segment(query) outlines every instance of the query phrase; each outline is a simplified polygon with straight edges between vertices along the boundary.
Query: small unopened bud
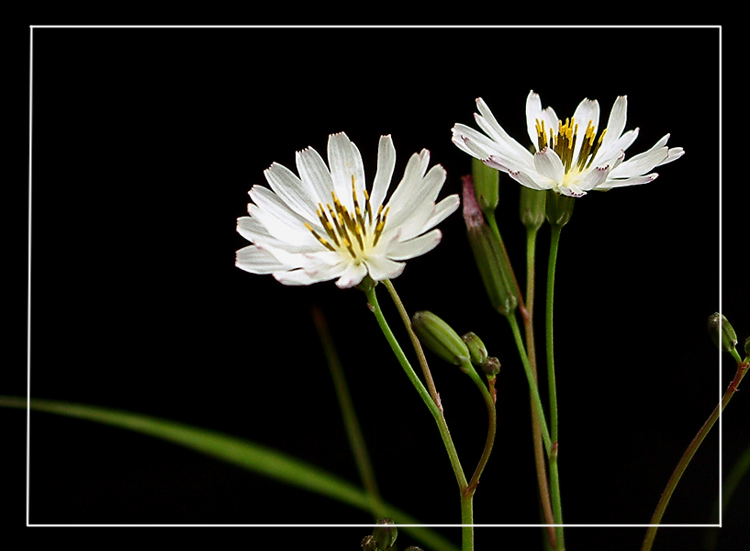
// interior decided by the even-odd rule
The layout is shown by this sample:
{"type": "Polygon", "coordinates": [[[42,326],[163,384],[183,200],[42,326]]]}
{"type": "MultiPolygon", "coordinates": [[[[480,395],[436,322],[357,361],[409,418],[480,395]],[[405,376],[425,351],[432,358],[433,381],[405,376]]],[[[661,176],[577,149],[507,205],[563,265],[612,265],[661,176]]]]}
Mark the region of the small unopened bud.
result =
{"type": "Polygon", "coordinates": [[[466,344],[452,328],[439,317],[427,311],[420,311],[412,316],[412,326],[420,341],[430,350],[442,359],[447,362],[460,366],[468,362],[470,358],[469,351],[466,344]]]}
{"type": "Polygon", "coordinates": [[[377,526],[373,530],[372,536],[377,548],[381,551],[389,551],[394,544],[397,538],[398,531],[392,519],[384,517],[377,521],[377,526]]]}
{"type": "Polygon", "coordinates": [[[507,316],[512,314],[518,306],[519,302],[515,280],[509,260],[489,225],[485,221],[474,194],[474,188],[471,178],[465,177],[463,183],[463,214],[467,229],[467,235],[479,272],[492,306],[503,315],[507,316]]]}
{"type": "Polygon", "coordinates": [[[472,364],[479,367],[488,359],[488,353],[486,347],[479,337],[474,332],[469,332],[461,336],[464,342],[465,342],[469,351],[472,364]]]}
{"type": "Polygon", "coordinates": [[[499,202],[499,171],[486,165],[480,159],[472,158],[472,174],[474,185],[476,198],[482,211],[487,217],[492,216],[499,202]]]}
{"type": "Polygon", "coordinates": [[[374,539],[372,535],[368,535],[363,538],[360,545],[361,545],[363,551],[378,551],[377,546],[374,539]]]}
{"type": "Polygon", "coordinates": [[[727,352],[732,352],[735,348],[738,342],[736,334],[732,326],[724,316],[718,313],[715,313],[708,317],[708,330],[711,338],[717,347],[727,352]]]}
{"type": "Polygon", "coordinates": [[[575,198],[563,195],[551,190],[547,191],[546,206],[546,217],[551,226],[563,227],[571,218],[575,202],[575,198]]]}
{"type": "Polygon", "coordinates": [[[481,366],[482,371],[489,377],[494,377],[500,372],[501,366],[500,361],[495,357],[489,357],[481,366]]]}
{"type": "Polygon", "coordinates": [[[547,191],[535,190],[524,186],[520,186],[520,195],[519,208],[520,218],[524,226],[528,229],[539,229],[543,223],[546,217],[546,205],[547,191]]]}

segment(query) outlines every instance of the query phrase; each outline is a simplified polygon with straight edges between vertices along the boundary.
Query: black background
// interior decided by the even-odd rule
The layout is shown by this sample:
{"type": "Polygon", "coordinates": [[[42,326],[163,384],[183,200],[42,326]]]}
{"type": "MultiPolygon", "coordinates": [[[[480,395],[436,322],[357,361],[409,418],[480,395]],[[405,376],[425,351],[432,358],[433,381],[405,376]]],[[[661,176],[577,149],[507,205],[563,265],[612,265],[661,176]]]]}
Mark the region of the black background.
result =
{"type": "MultiPolygon", "coordinates": [[[[628,128],[641,128],[629,155],[645,150],[665,134],[688,152],[649,185],[591,194],[578,201],[572,223],[563,231],[557,275],[556,330],[564,520],[576,524],[646,524],[674,466],[735,371],[726,355],[719,385],[718,353],[706,336],[705,321],[721,305],[742,339],[750,333],[747,298],[740,273],[747,270],[740,180],[725,159],[720,191],[719,29],[713,28],[609,28],[69,29],[35,28],[33,32],[33,101],[30,395],[114,407],[196,424],[268,444],[357,482],[330,377],[310,316],[311,306],[322,307],[336,340],[385,499],[430,524],[459,523],[458,497],[446,455],[430,416],[401,371],[358,290],[341,291],[331,282],[293,289],[234,268],[234,252],[247,244],[235,231],[236,217],[246,214],[247,192],[274,160],[294,169],[294,151],[311,146],[324,153],[328,134],[344,130],[362,152],[369,179],[374,175],[378,136],[391,133],[398,153],[397,180],[410,154],[425,148],[449,172],[443,195],[457,192],[471,161],[449,141],[453,123],[473,124],[474,99],[481,95],[510,134],[526,143],[524,104],[531,88],[563,118],[585,97],[600,100],[603,123],[616,96],[628,94],[628,128]],[[720,207],[723,211],[723,257],[720,265],[720,207]]],[[[144,436],[45,414],[31,414],[28,516],[31,524],[358,524],[371,522],[366,514],[144,436]]],[[[526,381],[505,321],[490,310],[467,247],[460,212],[443,222],[444,242],[434,251],[410,262],[395,284],[410,311],[430,308],[461,332],[474,330],[504,365],[498,381],[499,433],[494,453],[475,499],[475,523],[533,524],[538,522],[526,381]]],[[[433,359],[432,368],[460,456],[470,472],[481,450],[485,421],[481,401],[467,377],[433,359]]],[[[663,520],[675,524],[708,523],[718,487],[719,435],[715,430],[690,466],[663,520]]],[[[281,549],[312,542],[355,549],[367,529],[268,529],[242,532],[247,541],[271,535],[281,549]]],[[[569,529],[569,549],[638,549],[644,528],[569,529]]],[[[523,275],[524,232],[517,219],[517,184],[503,177],[498,221],[518,272],[523,275]]],[[[722,421],[725,474],[748,444],[748,401],[738,394],[722,421]]],[[[478,550],[509,543],[541,549],[539,529],[477,529],[478,550]]],[[[725,516],[720,549],[739,549],[748,542],[738,526],[750,505],[741,490],[725,516]]],[[[707,529],[661,529],[656,548],[700,549],[707,529]]],[[[32,528],[33,535],[61,538],[112,538],[112,530],[32,528]]],[[[173,531],[174,539],[218,538],[216,531],[173,531]]],[[[540,231],[538,269],[543,274],[548,231],[540,231]]],[[[141,529],[117,529],[117,538],[143,538],[141,529]]],[[[396,315],[383,293],[381,301],[400,336],[396,315]]],[[[3,411],[3,418],[23,422],[23,413],[3,411]]],[[[458,542],[458,528],[445,532],[458,542]]],[[[544,304],[540,277],[538,305],[544,304]]]]}

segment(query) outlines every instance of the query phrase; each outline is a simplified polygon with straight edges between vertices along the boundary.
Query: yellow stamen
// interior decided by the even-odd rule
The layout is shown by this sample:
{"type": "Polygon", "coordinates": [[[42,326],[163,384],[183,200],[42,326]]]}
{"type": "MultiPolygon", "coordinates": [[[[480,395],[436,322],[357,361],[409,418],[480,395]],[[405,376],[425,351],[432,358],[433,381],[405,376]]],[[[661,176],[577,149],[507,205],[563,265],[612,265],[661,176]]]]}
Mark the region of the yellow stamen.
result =
{"type": "Polygon", "coordinates": [[[544,120],[536,119],[536,123],[539,151],[547,147],[551,148],[561,158],[566,174],[574,169],[582,171],[590,167],[601,145],[607,130],[604,128],[596,141],[596,129],[592,120],[589,119],[580,149],[576,158],[575,152],[578,139],[579,125],[574,118],[563,120],[558,121],[557,133],[550,129],[548,138],[545,132],[544,120]]]}

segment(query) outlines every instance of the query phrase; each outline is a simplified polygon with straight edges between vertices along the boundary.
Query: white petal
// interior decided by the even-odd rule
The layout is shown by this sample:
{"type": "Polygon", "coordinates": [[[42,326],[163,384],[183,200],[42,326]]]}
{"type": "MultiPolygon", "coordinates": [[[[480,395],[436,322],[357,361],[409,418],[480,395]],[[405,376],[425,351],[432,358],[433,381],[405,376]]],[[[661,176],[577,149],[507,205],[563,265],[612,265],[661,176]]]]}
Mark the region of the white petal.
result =
{"type": "Polygon", "coordinates": [[[318,249],[317,241],[304,225],[305,220],[301,216],[289,209],[287,205],[269,189],[256,185],[250,191],[250,196],[255,204],[249,204],[248,209],[252,217],[262,224],[271,235],[283,242],[305,246],[314,246],[314,251],[318,249]]]}
{"type": "Polygon", "coordinates": [[[681,157],[685,152],[683,148],[679,147],[669,148],[667,159],[657,166],[661,166],[665,164],[669,163],[681,157]]]}
{"type": "Polygon", "coordinates": [[[538,134],[536,121],[540,119],[542,108],[540,96],[532,91],[529,92],[526,103],[526,116],[527,130],[530,141],[536,148],[538,143],[538,134]]]}
{"type": "Polygon", "coordinates": [[[352,185],[353,179],[357,190],[360,194],[365,186],[364,171],[360,152],[345,134],[345,132],[329,135],[328,150],[328,156],[334,188],[340,200],[349,210],[353,210],[352,185]]]}
{"type": "Polygon", "coordinates": [[[488,137],[474,129],[458,123],[452,128],[452,140],[460,149],[478,159],[482,160],[487,158],[493,153],[499,153],[493,142],[488,137]]]}
{"type": "Polygon", "coordinates": [[[292,210],[306,218],[309,221],[317,221],[316,209],[317,205],[316,198],[310,195],[310,191],[295,174],[285,167],[277,163],[273,163],[269,168],[263,172],[271,188],[292,210]]]}
{"type": "Polygon", "coordinates": [[[541,190],[546,190],[554,188],[558,182],[543,176],[532,170],[525,170],[515,167],[508,166],[503,164],[503,160],[492,156],[485,164],[497,169],[502,170],[510,175],[514,179],[523,185],[532,189],[541,190]]]}
{"type": "Polygon", "coordinates": [[[569,184],[565,186],[560,186],[557,190],[559,193],[565,196],[572,197],[576,198],[581,197],[587,193],[575,184],[569,184]]]}
{"type": "MultiPolygon", "coordinates": [[[[477,98],[477,107],[481,115],[475,115],[475,118],[480,127],[491,137],[498,151],[502,154],[513,157],[517,156],[522,157],[528,154],[528,150],[508,134],[497,121],[489,108],[481,98],[477,98]]],[[[536,144],[536,140],[532,143],[536,144]]]]}
{"type": "Polygon", "coordinates": [[[595,130],[598,129],[600,109],[598,101],[585,99],[577,106],[573,117],[578,128],[579,136],[574,150],[573,159],[577,158],[584,142],[583,137],[590,122],[592,122],[595,130]]]}
{"type": "Polygon", "coordinates": [[[645,152],[636,155],[624,162],[613,171],[611,175],[614,178],[625,178],[642,175],[650,171],[655,167],[668,162],[669,151],[666,146],[669,136],[668,134],[663,137],[651,148],[645,152]]]}
{"type": "Polygon", "coordinates": [[[289,269],[289,266],[281,262],[267,250],[260,249],[254,245],[250,245],[237,251],[235,265],[245,271],[256,274],[269,274],[281,270],[289,269]]]}
{"type": "Polygon", "coordinates": [[[380,137],[378,151],[377,164],[377,168],[375,177],[370,195],[371,204],[373,209],[377,210],[384,201],[392,179],[396,161],[396,152],[390,135],[380,137]]]}
{"type": "Polygon", "coordinates": [[[248,216],[238,218],[236,230],[242,237],[262,248],[271,247],[275,249],[282,249],[290,253],[296,253],[309,251],[309,245],[305,244],[300,245],[295,243],[283,242],[270,234],[263,224],[254,218],[248,216]]]}
{"type": "Polygon", "coordinates": [[[601,149],[605,151],[609,150],[614,142],[618,140],[623,132],[625,127],[627,114],[627,96],[619,96],[614,103],[608,119],[607,127],[607,133],[604,137],[602,142],[601,149]]]}
{"type": "Polygon", "coordinates": [[[284,285],[296,286],[305,285],[309,285],[323,281],[326,281],[335,278],[338,274],[331,274],[327,272],[320,271],[314,272],[308,272],[302,269],[298,269],[294,270],[277,272],[273,273],[274,278],[284,285]]]}
{"type": "Polygon", "coordinates": [[[242,237],[253,243],[258,236],[263,236],[270,237],[270,235],[264,226],[255,219],[247,216],[237,218],[237,223],[236,230],[242,237]]]}
{"type": "Polygon", "coordinates": [[[543,176],[557,182],[562,182],[565,174],[565,168],[559,156],[551,148],[545,148],[534,155],[534,165],[537,172],[543,176]]]}
{"type": "Polygon", "coordinates": [[[350,263],[345,267],[344,271],[340,274],[339,278],[336,282],[337,287],[344,289],[345,288],[350,288],[359,284],[367,274],[367,269],[364,263],[350,263]]]}
{"type": "Polygon", "coordinates": [[[527,131],[530,139],[535,149],[538,149],[538,134],[536,126],[537,121],[544,122],[545,135],[549,136],[550,128],[556,133],[559,120],[554,110],[550,107],[543,110],[540,96],[531,90],[527,98],[526,107],[526,115],[527,131]]]}
{"type": "Polygon", "coordinates": [[[587,129],[589,122],[592,122],[595,129],[598,129],[600,110],[598,100],[583,99],[577,107],[574,113],[573,117],[579,126],[579,131],[583,134],[587,129]]]}
{"type": "Polygon", "coordinates": [[[374,256],[369,258],[365,261],[369,275],[376,281],[380,281],[397,277],[403,272],[405,265],[403,262],[398,262],[382,256],[374,256]]]}
{"type": "Polygon", "coordinates": [[[610,172],[610,166],[604,166],[602,167],[595,167],[586,172],[583,178],[579,184],[581,192],[595,189],[605,182],[610,172]]]}
{"type": "Polygon", "coordinates": [[[619,156],[621,152],[627,150],[637,137],[639,133],[639,129],[637,128],[626,132],[616,140],[612,142],[605,148],[603,140],[603,146],[599,148],[593,162],[595,164],[605,164],[606,160],[612,157],[619,156]]]}
{"type": "Polygon", "coordinates": [[[403,193],[392,197],[388,204],[391,208],[388,224],[395,226],[403,226],[404,232],[409,234],[409,237],[422,233],[422,227],[432,214],[437,197],[444,183],[446,176],[445,170],[439,165],[434,165],[420,182],[403,183],[403,193]]]}
{"type": "Polygon", "coordinates": [[[308,187],[313,190],[318,203],[327,203],[331,201],[331,192],[333,188],[330,172],[321,156],[313,148],[309,147],[296,153],[296,162],[298,171],[301,179],[308,187]]]}
{"type": "Polygon", "coordinates": [[[336,278],[346,271],[348,265],[348,261],[340,259],[337,263],[328,264],[324,262],[316,261],[311,261],[308,265],[296,270],[291,270],[275,272],[272,274],[277,280],[286,285],[307,285],[336,278]]]}
{"type": "Polygon", "coordinates": [[[431,216],[424,225],[423,231],[430,229],[438,224],[459,208],[460,204],[460,198],[456,193],[445,198],[436,205],[431,216]]]}
{"type": "Polygon", "coordinates": [[[556,181],[534,173],[529,173],[517,171],[509,171],[508,173],[510,176],[521,184],[532,189],[541,190],[547,190],[552,189],[557,185],[556,181]]]}
{"type": "Polygon", "coordinates": [[[618,187],[624,187],[649,183],[653,181],[658,177],[658,173],[651,173],[651,174],[618,180],[608,180],[602,184],[598,185],[595,189],[600,190],[606,190],[618,187]]]}
{"type": "Polygon", "coordinates": [[[424,174],[429,161],[429,153],[425,148],[418,154],[416,153],[411,156],[407,164],[404,175],[388,201],[388,205],[395,209],[398,212],[391,213],[395,216],[399,214],[398,218],[401,218],[399,211],[403,212],[421,192],[421,185],[424,174]]]}
{"type": "Polygon", "coordinates": [[[388,256],[394,260],[407,260],[424,254],[435,248],[441,240],[442,234],[440,230],[435,229],[419,237],[405,241],[397,241],[388,247],[388,256]]]}

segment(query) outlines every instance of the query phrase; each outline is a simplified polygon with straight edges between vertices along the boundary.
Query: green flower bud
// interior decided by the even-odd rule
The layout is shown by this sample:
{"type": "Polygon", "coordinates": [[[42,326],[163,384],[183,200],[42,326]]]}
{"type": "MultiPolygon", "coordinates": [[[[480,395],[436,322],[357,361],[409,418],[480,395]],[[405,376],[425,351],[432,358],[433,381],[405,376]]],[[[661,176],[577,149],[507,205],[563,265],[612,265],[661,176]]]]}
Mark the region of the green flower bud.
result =
{"type": "Polygon", "coordinates": [[[531,189],[524,186],[520,186],[520,195],[519,210],[520,218],[524,226],[528,229],[539,229],[543,223],[546,217],[546,204],[547,192],[545,191],[531,189]]]}
{"type": "Polygon", "coordinates": [[[733,328],[726,318],[717,312],[708,317],[708,328],[709,334],[715,345],[720,349],[729,352],[734,350],[738,342],[736,334],[733,328]]]}
{"type": "Polygon", "coordinates": [[[519,300],[513,272],[507,257],[491,228],[486,223],[477,202],[471,178],[465,177],[463,183],[463,214],[467,229],[467,235],[479,272],[492,306],[503,315],[507,316],[512,314],[519,304],[519,300]]]}
{"type": "Polygon", "coordinates": [[[397,538],[398,531],[392,519],[384,517],[377,521],[377,525],[373,530],[373,539],[377,547],[381,551],[388,551],[394,544],[397,538]]]}
{"type": "Polygon", "coordinates": [[[466,344],[452,328],[439,317],[427,311],[420,311],[412,316],[412,326],[421,343],[443,360],[449,363],[460,366],[468,362],[470,358],[469,351],[466,344]]]}
{"type": "Polygon", "coordinates": [[[476,198],[482,211],[487,217],[492,216],[499,202],[499,171],[489,167],[480,160],[472,157],[472,176],[474,184],[476,198]]]}
{"type": "Polygon", "coordinates": [[[570,220],[575,202],[575,198],[562,195],[552,190],[547,191],[546,206],[546,215],[549,225],[563,227],[570,220]]]}
{"type": "Polygon", "coordinates": [[[472,364],[476,366],[480,366],[487,360],[488,356],[487,350],[484,344],[476,334],[472,332],[469,332],[461,336],[464,342],[465,342],[469,351],[472,364]]]}
{"type": "Polygon", "coordinates": [[[497,357],[489,357],[481,366],[482,371],[489,377],[495,377],[500,371],[501,365],[497,357]]]}

